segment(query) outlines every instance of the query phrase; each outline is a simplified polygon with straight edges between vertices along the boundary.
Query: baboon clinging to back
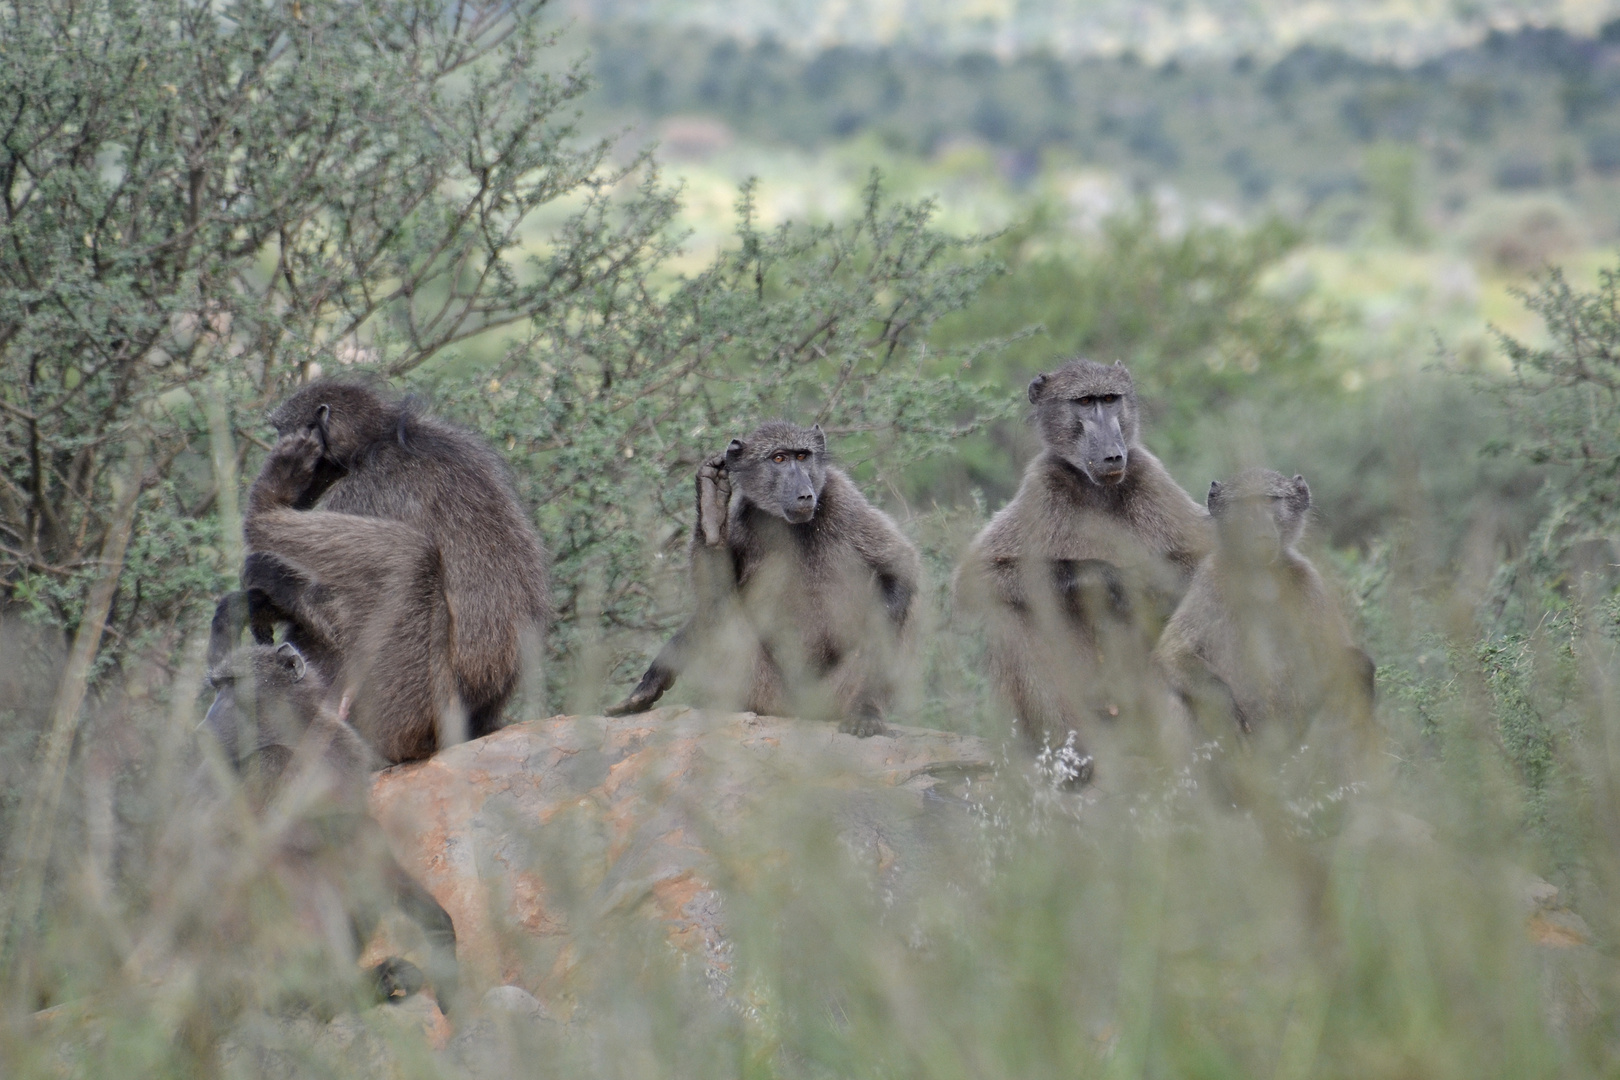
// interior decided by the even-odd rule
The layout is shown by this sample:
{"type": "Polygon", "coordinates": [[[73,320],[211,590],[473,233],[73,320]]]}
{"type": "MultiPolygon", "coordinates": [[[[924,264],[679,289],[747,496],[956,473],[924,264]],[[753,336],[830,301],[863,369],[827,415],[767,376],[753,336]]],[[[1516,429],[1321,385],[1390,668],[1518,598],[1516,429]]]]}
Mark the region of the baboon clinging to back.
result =
{"type": "Polygon", "coordinates": [[[322,509],[297,509],[325,460],[321,439],[315,430],[294,430],[276,441],[249,493],[243,529],[252,552],[244,563],[241,593],[221,604],[216,614],[215,641],[235,641],[240,619],[251,624],[257,642],[272,643],[277,627],[322,672],[335,709],[339,706],[369,746],[389,764],[420,759],[463,736],[459,728],[467,714],[452,666],[452,616],[445,589],[441,554],[422,533],[401,521],[322,509]]]}
{"type": "MultiPolygon", "coordinates": [[[[1014,709],[1021,731],[1036,745],[1083,741],[1088,723],[1151,708],[1158,684],[1149,661],[1153,640],[1212,541],[1208,516],[1140,442],[1138,405],[1133,381],[1126,367],[1076,360],[1031,381],[1028,392],[1044,448],[1027,468],[1017,495],[975,538],[958,576],[959,596],[986,614],[992,678],[1014,709]]],[[[1078,780],[1090,776],[1090,758],[1082,749],[1078,780]]]]}
{"type": "MultiPolygon", "coordinates": [[[[394,859],[380,827],[370,818],[366,804],[368,773],[383,762],[347,722],[325,675],[292,644],[236,646],[229,617],[219,613],[210,645],[209,683],[217,693],[203,724],[217,740],[229,766],[242,778],[250,807],[261,816],[274,806],[279,829],[273,852],[284,883],[305,892],[313,910],[322,910],[322,897],[337,894],[356,957],[369,941],[387,904],[396,903],[427,935],[429,974],[442,1008],[448,1011],[456,985],[455,931],[448,913],[394,859]]],[[[404,959],[390,957],[368,972],[377,995],[385,999],[413,992],[422,984],[422,973],[404,959]]]]}
{"type": "Polygon", "coordinates": [[[840,716],[841,730],[865,737],[883,731],[882,716],[892,702],[911,635],[920,570],[919,553],[888,516],[871,505],[842,471],[830,465],[822,430],[773,421],[732,442],[722,454],[707,460],[697,473],[697,521],[690,546],[691,571],[697,598],[697,612],[660,652],[629,697],[610,712],[617,714],[647,710],[690,667],[701,673],[706,693],[719,704],[763,713],[840,716]]]}
{"type": "Polygon", "coordinates": [[[295,497],[293,506],[398,521],[418,531],[437,555],[449,621],[448,654],[458,696],[465,710],[468,736],[477,737],[499,727],[501,710],[517,686],[526,639],[538,643],[550,619],[550,607],[544,551],[510,484],[502,458],[475,435],[418,411],[409,400],[398,400],[371,386],[339,380],[316,380],[297,391],[269,416],[280,436],[311,431],[320,441],[322,455],[306,489],[295,497]]]}
{"type": "Polygon", "coordinates": [[[1156,654],[1174,689],[1195,713],[1223,715],[1245,732],[1284,723],[1296,741],[1315,712],[1334,706],[1358,721],[1370,714],[1376,672],[1372,660],[1355,644],[1336,600],[1311,562],[1294,549],[1305,527],[1312,499],[1303,476],[1289,478],[1270,470],[1251,468],[1224,484],[1212,482],[1206,504],[1217,526],[1218,546],[1200,565],[1182,601],[1163,632],[1156,654]]]}

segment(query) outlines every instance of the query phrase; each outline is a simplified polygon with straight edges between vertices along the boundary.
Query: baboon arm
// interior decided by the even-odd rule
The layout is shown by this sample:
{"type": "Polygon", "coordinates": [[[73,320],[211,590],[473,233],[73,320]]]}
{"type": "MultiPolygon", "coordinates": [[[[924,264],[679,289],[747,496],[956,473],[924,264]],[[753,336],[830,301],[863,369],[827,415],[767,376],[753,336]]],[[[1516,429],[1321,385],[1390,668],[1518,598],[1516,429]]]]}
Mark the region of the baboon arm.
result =
{"type": "Polygon", "coordinates": [[[1372,701],[1376,695],[1376,665],[1371,656],[1359,647],[1351,646],[1349,649],[1351,666],[1359,686],[1368,701],[1372,701]]]}
{"type": "Polygon", "coordinates": [[[212,667],[222,663],[229,654],[234,651],[240,641],[243,630],[248,624],[250,616],[250,603],[247,592],[238,590],[227,594],[218,601],[211,625],[207,654],[207,663],[212,667]]]}
{"type": "Polygon", "coordinates": [[[275,625],[279,622],[289,623],[298,628],[300,634],[324,649],[340,649],[339,614],[333,610],[332,593],[293,562],[267,551],[254,551],[245,561],[242,576],[248,616],[255,641],[262,644],[272,643],[275,625]]]}
{"type": "Polygon", "coordinates": [[[605,711],[607,716],[621,716],[648,711],[668,689],[673,686],[679,674],[690,662],[699,633],[695,618],[685,624],[659,652],[628,697],[605,711]]]}
{"type": "Polygon", "coordinates": [[[1250,719],[1238,702],[1229,684],[1215,672],[1203,658],[1194,653],[1188,652],[1165,658],[1165,671],[1171,686],[1197,719],[1235,723],[1240,731],[1247,733],[1251,730],[1250,719]]]}
{"type": "Polygon", "coordinates": [[[1105,608],[1110,615],[1119,618],[1129,617],[1132,609],[1131,600],[1124,577],[1116,566],[1103,559],[1062,559],[1051,561],[1052,581],[1065,611],[1072,617],[1092,622],[1105,608]]]}
{"type": "Polygon", "coordinates": [[[725,607],[736,597],[739,587],[737,564],[732,551],[728,546],[711,547],[700,543],[694,545],[691,552],[691,572],[697,608],[697,617],[707,617],[725,607]]]}
{"type": "Polygon", "coordinates": [[[904,629],[909,621],[913,602],[916,593],[915,582],[880,572],[878,576],[878,582],[886,614],[889,620],[898,631],[904,629]]]}
{"type": "Polygon", "coordinates": [[[723,547],[728,539],[728,522],[731,493],[731,483],[725,467],[725,456],[721,454],[712,457],[701,465],[695,477],[697,517],[695,539],[710,548],[723,547]]]}
{"type": "MultiPolygon", "coordinates": [[[[449,915],[428,890],[419,883],[394,859],[379,828],[373,823],[368,826],[369,854],[378,868],[387,897],[424,932],[428,949],[426,975],[414,965],[400,957],[389,957],[367,971],[379,1001],[414,994],[425,982],[430,983],[442,1012],[450,1014],[458,982],[455,929],[449,915]]],[[[356,952],[365,951],[383,915],[378,898],[364,893],[350,899],[348,911],[356,952]]]]}

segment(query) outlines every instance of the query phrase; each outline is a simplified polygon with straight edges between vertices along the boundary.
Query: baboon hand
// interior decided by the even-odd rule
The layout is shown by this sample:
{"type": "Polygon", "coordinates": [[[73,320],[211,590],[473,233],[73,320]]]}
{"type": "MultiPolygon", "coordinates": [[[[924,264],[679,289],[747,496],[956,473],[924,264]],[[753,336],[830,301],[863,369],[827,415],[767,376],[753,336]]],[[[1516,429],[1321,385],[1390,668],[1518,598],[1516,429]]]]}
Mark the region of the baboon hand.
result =
{"type": "Polygon", "coordinates": [[[701,465],[696,476],[698,527],[707,546],[722,546],[726,541],[731,486],[723,454],[713,456],[701,465]]]}
{"type": "Polygon", "coordinates": [[[864,709],[846,717],[839,725],[839,732],[853,735],[859,738],[865,738],[889,733],[880,713],[871,709],[864,709]]]}
{"type": "Polygon", "coordinates": [[[284,434],[272,448],[255,490],[255,495],[272,500],[275,504],[288,505],[295,503],[313,480],[317,466],[324,454],[321,435],[313,428],[284,434]]]}
{"type": "Polygon", "coordinates": [[[675,671],[654,665],[648,669],[630,695],[621,702],[605,711],[606,716],[620,716],[643,712],[651,708],[675,681],[675,671]]]}

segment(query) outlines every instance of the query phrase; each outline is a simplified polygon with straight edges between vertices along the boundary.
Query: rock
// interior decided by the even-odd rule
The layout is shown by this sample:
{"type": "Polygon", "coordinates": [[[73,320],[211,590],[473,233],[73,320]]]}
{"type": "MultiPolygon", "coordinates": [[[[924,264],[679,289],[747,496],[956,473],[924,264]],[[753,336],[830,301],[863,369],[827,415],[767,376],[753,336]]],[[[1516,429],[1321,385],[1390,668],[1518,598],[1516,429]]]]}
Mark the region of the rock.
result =
{"type": "Polygon", "coordinates": [[[556,1036],[556,1024],[543,1004],[521,987],[505,985],[492,988],[486,992],[475,1015],[464,1023],[450,1045],[450,1057],[466,1073],[479,1080],[486,1077],[502,1079],[527,1073],[525,1054],[545,1046],[543,1036],[556,1036]]]}
{"type": "Polygon", "coordinates": [[[580,954],[579,934],[610,919],[639,921],[699,965],[713,990],[724,994],[731,974],[716,842],[766,815],[823,808],[849,850],[868,860],[885,888],[901,890],[930,864],[929,831],[942,815],[965,820],[964,786],[994,765],[985,739],[899,726],[884,735],[858,740],[826,723],[675,708],[622,718],[562,716],[510,726],[487,737],[447,749],[428,761],[385,770],[374,780],[370,803],[403,864],[433,893],[455,921],[465,1000],[478,1000],[480,989],[494,986],[481,1011],[531,1014],[520,993],[541,1008],[530,1020],[569,1019],[570,986],[580,954]]]}

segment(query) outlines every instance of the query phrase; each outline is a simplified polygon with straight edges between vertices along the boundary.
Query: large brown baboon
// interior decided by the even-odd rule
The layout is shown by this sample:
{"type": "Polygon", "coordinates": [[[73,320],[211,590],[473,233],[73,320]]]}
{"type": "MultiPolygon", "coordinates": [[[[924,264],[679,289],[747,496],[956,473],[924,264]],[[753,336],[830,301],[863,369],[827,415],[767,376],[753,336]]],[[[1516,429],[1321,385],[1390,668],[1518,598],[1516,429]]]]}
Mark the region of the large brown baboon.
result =
{"type": "Polygon", "coordinates": [[[1289,478],[1270,470],[1251,468],[1224,485],[1212,482],[1206,504],[1217,525],[1218,547],[1201,564],[1159,642],[1157,656],[1172,685],[1195,714],[1222,716],[1246,732],[1281,726],[1296,745],[1311,717],[1327,706],[1354,719],[1366,717],[1372,705],[1375,670],[1372,660],[1355,643],[1337,602],[1311,562],[1295,550],[1311,505],[1309,488],[1301,475],[1289,478]]]}
{"type": "Polygon", "coordinates": [[[842,471],[830,465],[822,430],[773,421],[730,443],[724,453],[706,461],[697,474],[697,520],[689,550],[698,610],[653,662],[629,697],[612,714],[647,710],[689,668],[714,704],[760,712],[839,717],[842,730],[863,736],[881,733],[909,647],[920,571],[918,551],[888,516],[871,505],[842,471]]]}
{"type": "MultiPolygon", "coordinates": [[[[383,763],[341,714],[347,699],[333,703],[333,689],[324,675],[291,644],[235,646],[227,614],[216,617],[209,682],[217,693],[203,724],[215,736],[228,764],[242,779],[250,806],[261,815],[273,809],[280,828],[274,852],[290,879],[339,896],[357,955],[371,938],[384,908],[394,902],[422,928],[427,938],[429,976],[441,1006],[448,1012],[456,985],[455,930],[448,914],[394,859],[380,827],[369,817],[366,804],[368,772],[383,763]]],[[[413,992],[422,985],[422,973],[407,961],[390,957],[368,972],[378,996],[385,999],[413,992]]]]}
{"type": "Polygon", "coordinates": [[[1208,516],[1140,442],[1138,405],[1133,381],[1126,367],[1076,360],[1031,381],[1028,392],[1044,447],[1027,468],[1017,495],[976,537],[958,574],[959,597],[986,616],[992,679],[1014,709],[1020,730],[1035,746],[1068,744],[1078,752],[1075,779],[1088,779],[1092,762],[1083,747],[1089,724],[1155,708],[1163,691],[1152,670],[1150,653],[1158,632],[1212,541],[1208,516]]]}
{"type": "Polygon", "coordinates": [[[467,714],[451,664],[452,613],[445,594],[441,554],[422,533],[401,521],[327,510],[295,508],[325,458],[317,432],[294,430],[276,442],[249,494],[243,529],[252,552],[245,562],[242,579],[245,613],[239,604],[223,603],[216,614],[216,637],[245,615],[260,643],[272,642],[277,628],[322,671],[335,701],[348,700],[346,714],[369,746],[389,764],[423,758],[462,738],[467,714]]]}
{"type": "MultiPolygon", "coordinates": [[[[467,735],[475,738],[500,726],[501,710],[517,686],[526,647],[542,638],[551,614],[544,551],[511,486],[503,460],[477,436],[418,411],[409,400],[397,400],[376,387],[346,381],[318,380],[298,390],[271,414],[270,421],[282,437],[307,432],[319,440],[320,455],[302,490],[292,495],[289,506],[400,522],[418,532],[437,556],[439,578],[449,617],[448,655],[456,693],[466,712],[467,735]]],[[[256,539],[250,526],[248,540],[253,550],[277,551],[256,539]]]]}

